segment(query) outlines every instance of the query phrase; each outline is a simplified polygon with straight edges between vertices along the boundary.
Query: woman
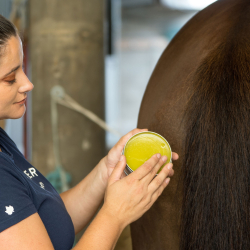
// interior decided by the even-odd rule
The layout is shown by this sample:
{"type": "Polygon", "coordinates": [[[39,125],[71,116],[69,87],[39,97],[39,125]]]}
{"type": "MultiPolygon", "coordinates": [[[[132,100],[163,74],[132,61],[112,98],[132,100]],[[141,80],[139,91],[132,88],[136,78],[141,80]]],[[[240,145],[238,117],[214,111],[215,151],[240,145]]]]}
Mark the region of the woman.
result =
{"type": "MultiPolygon", "coordinates": [[[[140,217],[149,209],[168,184],[170,180],[168,176],[173,176],[172,164],[167,164],[155,179],[154,176],[166,160],[166,156],[155,155],[133,173],[123,179],[123,173],[126,163],[125,157],[120,155],[127,140],[134,134],[145,130],[135,129],[120,139],[118,143],[112,148],[107,156],[103,158],[90,174],[77,185],[69,190],[59,195],[47,180],[42,176],[40,172],[27,162],[14,143],[2,129],[0,130],[0,249],[50,250],[54,249],[63,250],[71,249],[75,234],[85,227],[94,215],[105,195],[104,204],[78,243],[73,249],[109,250],[114,248],[117,240],[122,231],[126,226],[140,217]]],[[[17,119],[23,116],[25,109],[25,100],[28,92],[32,90],[33,86],[22,70],[23,56],[21,41],[14,26],[2,16],[0,17],[0,119],[17,119]]],[[[178,155],[173,152],[173,160],[178,159],[178,155]]]]}

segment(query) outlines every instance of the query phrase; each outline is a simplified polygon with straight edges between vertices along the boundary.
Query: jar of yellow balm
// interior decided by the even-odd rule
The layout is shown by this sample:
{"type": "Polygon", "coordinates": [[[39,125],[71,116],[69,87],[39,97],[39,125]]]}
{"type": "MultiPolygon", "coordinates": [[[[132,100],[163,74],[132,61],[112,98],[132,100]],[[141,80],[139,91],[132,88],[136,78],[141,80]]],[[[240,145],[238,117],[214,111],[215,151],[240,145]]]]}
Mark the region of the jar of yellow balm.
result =
{"type": "Polygon", "coordinates": [[[163,155],[167,156],[167,160],[165,164],[161,168],[158,172],[158,174],[161,170],[167,163],[172,162],[172,153],[171,148],[169,144],[166,139],[159,134],[154,132],[148,131],[146,132],[141,132],[136,134],[129,139],[126,144],[123,150],[123,154],[126,157],[127,165],[124,171],[127,175],[131,173],[141,166],[155,154],[160,153],[163,157],[163,155]]]}

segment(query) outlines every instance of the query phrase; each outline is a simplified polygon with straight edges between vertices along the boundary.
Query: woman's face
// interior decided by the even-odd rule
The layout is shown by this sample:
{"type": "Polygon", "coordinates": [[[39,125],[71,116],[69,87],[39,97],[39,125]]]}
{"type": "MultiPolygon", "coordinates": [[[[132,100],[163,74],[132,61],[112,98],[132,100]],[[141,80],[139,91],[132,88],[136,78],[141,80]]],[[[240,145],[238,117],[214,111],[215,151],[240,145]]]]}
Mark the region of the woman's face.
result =
{"type": "Polygon", "coordinates": [[[26,109],[25,104],[25,100],[27,96],[27,92],[31,91],[33,88],[33,84],[29,81],[22,68],[23,64],[23,53],[22,44],[20,38],[12,36],[8,41],[0,57],[0,119],[17,119],[22,117],[26,109]]]}

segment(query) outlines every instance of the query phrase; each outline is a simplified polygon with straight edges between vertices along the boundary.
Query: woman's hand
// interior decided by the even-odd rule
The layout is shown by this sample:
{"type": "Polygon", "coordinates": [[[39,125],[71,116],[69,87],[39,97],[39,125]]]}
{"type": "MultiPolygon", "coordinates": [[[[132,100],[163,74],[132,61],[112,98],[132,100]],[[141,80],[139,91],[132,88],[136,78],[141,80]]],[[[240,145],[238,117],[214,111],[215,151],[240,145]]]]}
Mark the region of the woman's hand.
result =
{"type": "MultiPolygon", "coordinates": [[[[113,170],[119,161],[120,158],[122,154],[123,149],[128,140],[134,135],[141,132],[145,132],[149,130],[147,129],[134,129],[122,137],[120,139],[115,145],[109,152],[107,156],[104,159],[105,164],[106,168],[106,176],[103,177],[106,179],[106,182],[113,171],[113,170]]],[[[122,176],[125,177],[125,174],[122,176]]]]}
{"type": "MultiPolygon", "coordinates": [[[[134,135],[141,132],[145,132],[149,130],[147,129],[134,129],[127,134],[120,138],[120,139],[113,148],[109,151],[108,155],[101,160],[101,163],[103,164],[99,164],[99,172],[100,170],[102,180],[105,186],[107,185],[109,176],[110,176],[118,162],[120,158],[124,147],[127,141],[134,135]]],[[[172,158],[173,160],[177,160],[179,157],[177,153],[172,152],[172,158]]],[[[121,177],[122,178],[126,176],[124,173],[123,173],[121,177]]]]}
{"type": "Polygon", "coordinates": [[[158,154],[153,156],[139,168],[125,178],[121,179],[126,164],[126,160],[124,156],[120,156],[121,159],[118,163],[111,175],[108,181],[108,184],[105,195],[105,200],[101,212],[116,220],[122,228],[141,217],[153,204],[161,194],[170,181],[169,176],[173,176],[174,172],[172,163],[166,164],[159,174],[155,176],[160,168],[166,161],[168,157],[158,154]]]}

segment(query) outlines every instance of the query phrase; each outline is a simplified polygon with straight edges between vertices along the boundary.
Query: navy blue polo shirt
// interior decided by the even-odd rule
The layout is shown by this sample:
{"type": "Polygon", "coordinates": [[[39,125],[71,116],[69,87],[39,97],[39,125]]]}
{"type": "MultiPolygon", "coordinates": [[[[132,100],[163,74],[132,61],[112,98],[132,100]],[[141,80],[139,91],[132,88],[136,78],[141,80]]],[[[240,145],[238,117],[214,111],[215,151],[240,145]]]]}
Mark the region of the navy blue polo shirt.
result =
{"type": "Polygon", "coordinates": [[[2,150],[0,153],[0,232],[12,226],[37,212],[44,224],[55,250],[68,250],[72,248],[75,236],[73,223],[59,194],[45,177],[25,159],[14,143],[2,128],[0,128],[0,146],[2,150]]]}

